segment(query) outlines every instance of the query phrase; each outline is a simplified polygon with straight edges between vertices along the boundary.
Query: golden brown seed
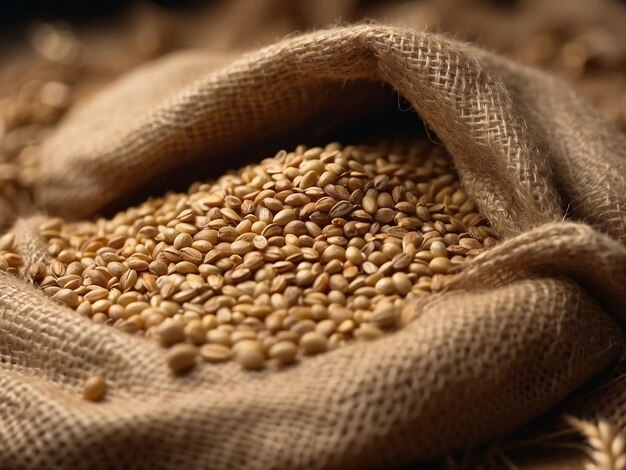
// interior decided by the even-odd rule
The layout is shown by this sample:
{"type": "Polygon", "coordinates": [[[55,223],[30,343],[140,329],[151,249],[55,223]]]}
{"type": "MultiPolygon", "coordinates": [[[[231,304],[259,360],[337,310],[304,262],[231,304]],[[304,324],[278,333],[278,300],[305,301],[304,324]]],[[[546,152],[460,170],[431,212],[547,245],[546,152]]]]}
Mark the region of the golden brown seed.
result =
{"type": "Polygon", "coordinates": [[[378,339],[384,336],[384,332],[378,327],[372,324],[362,323],[358,329],[354,331],[354,335],[357,339],[367,341],[378,339]]]}
{"type": "MultiPolygon", "coordinates": [[[[206,341],[206,334],[207,330],[200,319],[192,319],[185,325],[184,329],[184,333],[187,339],[196,345],[203,345],[206,341]]],[[[193,312],[187,312],[188,316],[193,312]]]]}
{"type": "Polygon", "coordinates": [[[218,194],[210,194],[205,197],[202,201],[202,203],[209,207],[217,207],[224,203],[224,198],[218,194]]]}
{"type": "Polygon", "coordinates": [[[328,342],[327,338],[323,335],[315,331],[309,331],[302,336],[299,343],[303,350],[304,354],[309,355],[313,355],[318,354],[324,352],[328,349],[328,342]]]}
{"type": "Polygon", "coordinates": [[[489,236],[484,239],[483,244],[485,248],[489,248],[493,246],[497,243],[494,237],[489,236]]]}
{"type": "Polygon", "coordinates": [[[449,259],[444,257],[437,257],[432,259],[429,263],[429,267],[433,273],[445,274],[449,271],[452,265],[449,259]]]}
{"type": "Polygon", "coordinates": [[[212,248],[213,248],[213,244],[211,242],[204,240],[197,240],[192,243],[191,247],[202,253],[206,253],[207,252],[212,248]]]}
{"type": "Polygon", "coordinates": [[[442,242],[438,241],[434,241],[430,246],[430,251],[437,257],[447,257],[446,245],[442,242]]]}
{"type": "Polygon", "coordinates": [[[336,260],[343,261],[345,258],[345,251],[346,251],[343,247],[336,245],[331,245],[326,248],[322,254],[321,259],[322,262],[327,263],[331,261],[336,260]]]}
{"type": "Polygon", "coordinates": [[[117,305],[111,305],[108,309],[108,315],[112,320],[116,320],[125,318],[127,317],[125,308],[120,305],[115,304],[117,305]]]}
{"type": "Polygon", "coordinates": [[[346,259],[355,265],[360,266],[364,262],[364,258],[362,253],[360,249],[355,246],[349,246],[345,251],[345,255],[346,259]]]}
{"type": "Polygon", "coordinates": [[[393,274],[392,279],[394,284],[395,290],[399,295],[404,296],[408,294],[411,290],[412,284],[408,276],[403,272],[397,272],[393,274]]]}
{"type": "MultiPolygon", "coordinates": [[[[230,338],[230,333],[226,331],[218,329],[211,329],[207,334],[207,340],[209,343],[220,344],[227,346],[231,346],[232,342],[230,338]]],[[[219,321],[216,317],[216,323],[219,323],[219,321]]]]}
{"type": "Polygon", "coordinates": [[[251,252],[246,254],[243,261],[243,267],[251,270],[255,270],[261,268],[264,264],[263,256],[258,252],[251,252]]]}
{"type": "Polygon", "coordinates": [[[263,346],[261,342],[257,340],[246,339],[238,342],[235,350],[236,352],[236,359],[239,364],[246,369],[254,370],[263,369],[265,362],[265,354],[263,346]]]}
{"type": "Polygon", "coordinates": [[[180,250],[182,260],[184,261],[191,262],[198,265],[202,262],[203,258],[203,254],[199,251],[194,248],[189,247],[185,247],[180,250]]]}
{"type": "Polygon", "coordinates": [[[258,235],[254,237],[253,241],[253,245],[256,249],[260,250],[264,250],[268,245],[267,239],[263,236],[262,235],[258,235]]]}
{"type": "Polygon", "coordinates": [[[396,292],[395,285],[391,277],[384,277],[376,282],[375,289],[380,293],[386,295],[390,295],[396,292]]]}
{"type": "MultiPolygon", "coordinates": [[[[39,282],[43,280],[46,275],[47,271],[46,265],[40,262],[36,262],[30,266],[28,271],[31,278],[34,282],[39,282]]],[[[8,268],[8,262],[7,265],[8,268]]]]}
{"type": "Polygon", "coordinates": [[[221,212],[225,219],[229,221],[234,222],[236,223],[241,221],[242,219],[240,215],[234,210],[230,208],[226,207],[221,209],[221,212]]]}
{"type": "Polygon", "coordinates": [[[108,317],[103,313],[100,312],[95,314],[92,317],[92,321],[99,324],[104,324],[108,319],[108,317]]]}
{"type": "Polygon", "coordinates": [[[416,211],[415,212],[417,217],[424,222],[428,222],[430,220],[431,216],[430,212],[425,206],[421,205],[416,207],[416,211]]]}
{"type": "Polygon", "coordinates": [[[299,321],[292,326],[291,326],[290,330],[295,332],[300,336],[310,331],[314,331],[316,326],[315,322],[309,319],[305,319],[299,321]]]}
{"type": "Polygon", "coordinates": [[[337,327],[335,321],[329,319],[325,319],[316,324],[316,331],[321,334],[327,337],[334,333],[337,327]]]}
{"type": "Polygon", "coordinates": [[[398,308],[392,305],[388,304],[381,304],[376,310],[372,318],[373,323],[380,328],[386,329],[395,326],[398,320],[399,316],[399,312],[398,308]]]}
{"type": "Polygon", "coordinates": [[[174,262],[174,263],[178,262],[182,260],[182,254],[179,250],[172,247],[168,247],[170,248],[166,248],[163,252],[164,257],[166,258],[168,262],[174,262]]]}
{"type": "Polygon", "coordinates": [[[231,335],[231,340],[233,344],[235,344],[243,340],[255,340],[257,339],[257,335],[255,331],[253,330],[237,330],[239,331],[234,331],[231,335]]]}
{"type": "Polygon", "coordinates": [[[92,310],[91,303],[87,301],[83,301],[85,302],[80,303],[76,309],[76,310],[79,315],[87,317],[92,315],[92,310]]]}
{"type": "Polygon", "coordinates": [[[128,265],[131,269],[136,271],[139,272],[148,270],[149,266],[148,262],[144,260],[139,258],[135,258],[131,257],[128,261],[128,265]]]}
{"type": "Polygon", "coordinates": [[[92,376],[85,380],[82,391],[82,395],[84,399],[91,401],[98,401],[102,400],[106,392],[106,382],[104,376],[98,374],[92,376]]]}
{"type": "Polygon", "coordinates": [[[375,220],[383,224],[387,224],[391,222],[393,219],[395,215],[395,211],[393,209],[387,208],[379,208],[376,212],[374,216],[375,220]]]}
{"type": "Polygon", "coordinates": [[[338,218],[347,216],[353,209],[353,205],[347,201],[340,201],[332,207],[329,213],[330,216],[334,218],[338,218]]]}
{"type": "Polygon", "coordinates": [[[268,198],[263,201],[263,202],[265,206],[266,207],[272,211],[276,212],[282,210],[284,207],[282,203],[282,202],[277,199],[273,198],[268,198]]]}
{"type": "Polygon", "coordinates": [[[273,223],[279,225],[286,225],[290,222],[298,218],[298,212],[294,209],[283,209],[276,214],[273,219],[273,223]]]}
{"type": "MultiPolygon", "coordinates": [[[[115,277],[119,280],[128,269],[128,268],[119,262],[110,262],[107,267],[108,272],[114,277],[115,277]]],[[[72,269],[77,271],[77,275],[83,272],[82,271],[78,272],[78,269],[72,269]]],[[[68,273],[72,267],[71,264],[68,268],[68,273]]]]}
{"type": "Polygon", "coordinates": [[[306,194],[299,193],[295,193],[286,197],[284,203],[289,205],[294,206],[300,207],[305,205],[310,202],[310,198],[305,195],[306,194]]]}
{"type": "Polygon", "coordinates": [[[243,267],[244,268],[239,268],[232,272],[231,277],[233,281],[233,282],[238,283],[243,281],[249,278],[251,274],[251,273],[250,269],[243,267]]]}
{"type": "Polygon", "coordinates": [[[146,302],[142,301],[134,301],[125,306],[126,311],[129,316],[136,315],[140,314],[142,311],[148,309],[150,306],[150,304],[146,302]]]}
{"type": "Polygon", "coordinates": [[[100,299],[102,300],[98,300],[92,304],[92,311],[95,313],[108,311],[111,306],[112,306],[112,302],[107,299],[100,299]]]}
{"type": "Polygon", "coordinates": [[[156,332],[157,335],[162,344],[166,346],[179,342],[183,341],[185,338],[185,334],[183,325],[179,321],[172,319],[167,319],[157,327],[156,332]]]}
{"type": "Polygon", "coordinates": [[[232,358],[233,353],[231,349],[224,345],[215,343],[213,344],[206,344],[201,347],[199,351],[202,359],[207,362],[214,363],[224,362],[232,358]]]}
{"type": "Polygon", "coordinates": [[[177,273],[184,274],[197,273],[198,271],[198,266],[195,264],[191,262],[187,261],[180,261],[182,262],[178,262],[175,266],[175,269],[177,273]]]}
{"type": "Polygon", "coordinates": [[[130,269],[124,273],[120,279],[119,284],[120,290],[126,291],[134,287],[138,278],[136,270],[130,269]]]}
{"type": "Polygon", "coordinates": [[[352,332],[355,328],[355,324],[353,320],[349,319],[344,321],[337,327],[337,331],[340,333],[344,334],[348,334],[352,332]]]}
{"type": "Polygon", "coordinates": [[[269,350],[269,357],[277,361],[282,364],[289,364],[295,361],[298,352],[298,348],[293,342],[287,341],[279,341],[272,346],[269,350]]]}
{"type": "Polygon", "coordinates": [[[183,248],[191,246],[193,242],[193,237],[188,233],[179,233],[174,240],[173,245],[175,249],[180,250],[183,248]]]}
{"type": "Polygon", "coordinates": [[[13,248],[15,239],[15,235],[12,233],[7,233],[0,237],[0,251],[11,251],[13,248]]]}
{"type": "Polygon", "coordinates": [[[313,186],[317,183],[318,179],[318,174],[314,171],[311,170],[306,173],[302,178],[300,182],[299,186],[301,189],[305,189],[309,188],[313,186]]]}
{"type": "Polygon", "coordinates": [[[231,251],[236,254],[243,255],[252,251],[253,247],[252,243],[248,241],[243,240],[239,240],[234,242],[231,244],[231,251]]]}
{"type": "Polygon", "coordinates": [[[94,303],[95,301],[107,298],[109,294],[109,291],[104,288],[98,287],[90,291],[83,296],[84,300],[94,303]]]}
{"type": "Polygon", "coordinates": [[[378,209],[377,199],[375,197],[368,195],[366,195],[362,200],[362,206],[365,211],[370,214],[375,214],[378,209]]]}
{"type": "MultiPolygon", "coordinates": [[[[50,270],[54,276],[59,277],[63,276],[65,273],[66,268],[65,264],[59,261],[53,261],[50,266],[50,270]]],[[[7,255],[5,255],[5,260],[6,258],[8,263],[9,261],[7,255]]]]}
{"type": "Polygon", "coordinates": [[[184,343],[180,343],[173,346],[167,351],[166,360],[168,366],[173,374],[177,375],[185,372],[194,367],[198,353],[198,349],[193,345],[184,343]]]}
{"type": "Polygon", "coordinates": [[[74,308],[78,306],[80,302],[79,299],[78,294],[72,290],[68,289],[61,289],[51,297],[56,300],[65,304],[69,307],[74,308]]]}
{"type": "Polygon", "coordinates": [[[471,238],[463,238],[459,240],[459,245],[464,248],[468,250],[476,249],[480,249],[482,245],[478,241],[471,238]]]}

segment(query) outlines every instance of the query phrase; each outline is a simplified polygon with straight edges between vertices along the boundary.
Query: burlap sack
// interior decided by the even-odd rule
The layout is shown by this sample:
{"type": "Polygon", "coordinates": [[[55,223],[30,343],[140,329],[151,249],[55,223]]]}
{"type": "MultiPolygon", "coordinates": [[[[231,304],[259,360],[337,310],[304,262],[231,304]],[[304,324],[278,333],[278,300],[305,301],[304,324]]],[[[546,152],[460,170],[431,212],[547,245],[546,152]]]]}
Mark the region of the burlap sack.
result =
{"type": "MultiPolygon", "coordinates": [[[[410,29],[367,25],[327,30],[287,39],[214,71],[211,59],[200,55],[171,58],[131,73],[73,113],[40,152],[38,204],[52,213],[84,218],[150,180],[193,162],[222,157],[336,117],[354,117],[357,112],[377,111],[373,93],[388,96],[389,90],[371,84],[385,84],[405,97],[452,154],[463,182],[500,237],[500,244],[477,258],[444,293],[430,296],[407,311],[405,328],[372,343],[350,345],[282,371],[245,372],[233,364],[201,367],[185,377],[172,378],[165,369],[162,350],[152,342],[97,325],[54,303],[22,281],[0,273],[0,389],[0,460],[6,467],[287,468],[369,468],[396,467],[436,457],[508,433],[554,407],[575,390],[611,369],[622,357],[626,272],[626,140],[563,83],[466,45],[410,29]],[[104,403],[86,403],[78,393],[85,376],[103,371],[110,387],[104,403]]],[[[626,383],[615,379],[586,410],[600,413],[620,428],[626,428],[626,383]]],[[[46,256],[33,233],[39,219],[28,219],[15,225],[20,251],[28,261],[46,256]]]]}

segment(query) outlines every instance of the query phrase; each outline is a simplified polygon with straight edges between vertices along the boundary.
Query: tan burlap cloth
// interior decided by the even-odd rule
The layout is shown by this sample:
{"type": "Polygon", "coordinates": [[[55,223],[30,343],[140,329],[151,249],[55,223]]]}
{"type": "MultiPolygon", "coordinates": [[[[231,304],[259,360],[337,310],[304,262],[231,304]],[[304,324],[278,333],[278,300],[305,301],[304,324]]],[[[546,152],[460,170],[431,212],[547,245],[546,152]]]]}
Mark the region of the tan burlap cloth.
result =
{"type": "MultiPolygon", "coordinates": [[[[469,46],[415,30],[362,24],[292,37],[236,60],[216,61],[200,52],[166,58],[128,74],[75,110],[40,150],[38,206],[69,218],[87,217],[152,179],[188,164],[252,149],[260,142],[327,123],[346,124],[357,115],[375,112],[376,95],[389,97],[391,88],[405,98],[453,156],[464,185],[499,235],[500,244],[477,258],[444,293],[432,295],[415,306],[405,328],[373,343],[353,344],[282,371],[245,372],[233,364],[201,367],[185,377],[172,378],[164,366],[163,350],[152,342],[89,322],[14,277],[0,274],[0,461],[5,467],[150,468],[371,468],[394,467],[436,457],[513,431],[578,393],[572,413],[582,417],[603,417],[622,429],[626,428],[626,380],[619,369],[626,317],[626,140],[564,83],[469,46]],[[80,397],[81,382],[93,372],[105,373],[109,387],[105,401],[94,405],[80,397]]],[[[30,219],[17,222],[18,246],[27,261],[43,257],[30,219]]]]}

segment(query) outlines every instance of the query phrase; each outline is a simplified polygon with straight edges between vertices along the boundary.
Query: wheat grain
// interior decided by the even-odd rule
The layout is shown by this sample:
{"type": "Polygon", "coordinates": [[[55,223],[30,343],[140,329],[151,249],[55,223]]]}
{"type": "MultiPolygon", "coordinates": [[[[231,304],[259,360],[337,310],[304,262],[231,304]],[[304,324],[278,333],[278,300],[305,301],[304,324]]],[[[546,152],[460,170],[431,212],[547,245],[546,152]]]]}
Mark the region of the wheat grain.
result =
{"type": "Polygon", "coordinates": [[[601,420],[596,424],[578,419],[573,417],[568,417],[567,422],[574,428],[584,435],[589,446],[588,452],[591,462],[586,463],[587,470],[626,470],[626,438],[623,432],[616,431],[607,421],[601,420]]]}
{"type": "MultiPolygon", "coordinates": [[[[399,326],[400,310],[406,301],[445,288],[446,277],[467,260],[495,242],[494,233],[462,189],[443,149],[432,147],[429,154],[421,144],[400,139],[382,140],[373,145],[345,146],[335,144],[308,150],[301,146],[295,152],[284,152],[226,175],[214,182],[194,183],[187,194],[168,194],[122,212],[110,219],[70,223],[51,218],[39,227],[51,261],[27,266],[27,277],[48,295],[97,322],[154,339],[166,347],[190,346],[169,351],[168,362],[175,373],[184,372],[196,363],[193,353],[208,362],[223,362],[233,357],[246,368],[263,368],[267,358],[281,365],[341,346],[354,339],[370,342],[399,326]],[[244,353],[234,353],[242,344],[244,353]]],[[[0,246],[0,269],[17,274],[22,259],[15,254],[12,235],[3,236],[0,246]]]]}

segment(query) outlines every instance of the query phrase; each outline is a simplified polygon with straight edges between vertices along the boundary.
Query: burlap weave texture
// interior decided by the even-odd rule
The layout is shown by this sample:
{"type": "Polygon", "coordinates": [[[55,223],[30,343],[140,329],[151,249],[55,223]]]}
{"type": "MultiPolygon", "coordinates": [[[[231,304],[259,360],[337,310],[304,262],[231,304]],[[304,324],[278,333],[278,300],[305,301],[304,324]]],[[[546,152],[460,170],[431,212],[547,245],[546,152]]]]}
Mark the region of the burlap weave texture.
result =
{"type": "MultiPolygon", "coordinates": [[[[290,129],[309,125],[332,113],[347,119],[367,110],[370,100],[362,93],[351,93],[353,84],[374,94],[378,88],[363,83],[386,84],[404,97],[449,150],[465,186],[503,241],[479,257],[455,281],[450,290],[417,303],[404,329],[373,343],[352,345],[281,372],[246,373],[231,365],[204,367],[183,378],[171,378],[163,366],[162,351],[150,342],[96,325],[55,304],[21,281],[0,274],[0,361],[5,398],[0,401],[0,460],[12,467],[70,466],[108,468],[112,466],[240,468],[369,468],[392,467],[427,459],[510,432],[561,402],[569,394],[615,364],[622,355],[626,273],[626,140],[563,83],[475,48],[422,32],[386,26],[361,25],[321,31],[288,39],[222,66],[199,53],[175,57],[133,72],[73,112],[40,151],[38,204],[51,212],[74,218],[92,216],[102,207],[153,178],[190,163],[232,153],[290,129]],[[104,404],[84,403],[77,392],[83,378],[96,370],[106,374],[110,389],[104,404]]],[[[617,426],[626,429],[626,384],[617,380],[580,413],[600,411],[617,426]]],[[[22,220],[16,227],[22,254],[30,261],[44,256],[33,234],[37,220],[22,220]]]]}

